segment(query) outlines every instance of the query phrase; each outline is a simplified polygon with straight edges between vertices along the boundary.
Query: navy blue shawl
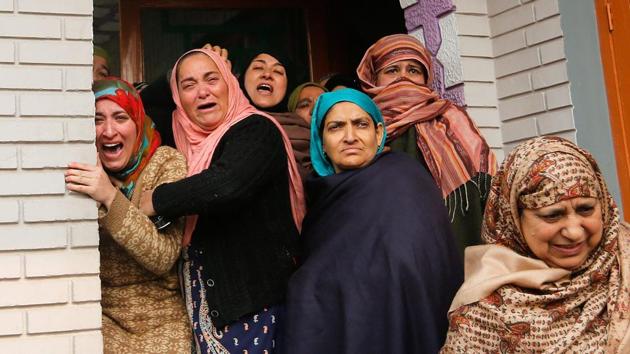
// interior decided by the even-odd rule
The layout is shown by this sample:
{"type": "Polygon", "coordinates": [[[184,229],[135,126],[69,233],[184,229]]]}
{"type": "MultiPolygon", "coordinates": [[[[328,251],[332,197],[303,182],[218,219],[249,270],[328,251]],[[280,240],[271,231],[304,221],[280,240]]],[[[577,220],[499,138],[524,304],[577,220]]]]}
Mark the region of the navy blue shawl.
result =
{"type": "Polygon", "coordinates": [[[367,167],[330,176],[313,178],[307,182],[310,205],[303,227],[304,263],[290,279],[287,303],[287,318],[284,350],[288,353],[437,353],[444,341],[448,325],[447,312],[453,297],[463,279],[463,268],[451,230],[443,200],[432,177],[413,159],[399,153],[382,153],[367,167]]]}

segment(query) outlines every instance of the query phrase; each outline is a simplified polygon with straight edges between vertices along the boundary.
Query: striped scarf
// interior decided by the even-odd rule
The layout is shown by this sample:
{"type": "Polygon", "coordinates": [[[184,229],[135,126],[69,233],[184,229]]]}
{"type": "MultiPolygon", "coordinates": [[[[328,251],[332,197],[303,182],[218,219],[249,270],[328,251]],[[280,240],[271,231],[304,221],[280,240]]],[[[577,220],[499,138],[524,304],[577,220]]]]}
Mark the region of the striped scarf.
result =
{"type": "Polygon", "coordinates": [[[384,67],[401,60],[415,60],[424,66],[428,74],[427,85],[431,84],[433,80],[429,53],[419,41],[408,35],[399,34],[382,38],[368,49],[357,69],[357,73],[363,90],[372,97],[381,110],[387,127],[388,143],[399,137],[412,127],[416,130],[417,145],[427,164],[428,169],[442,192],[443,197],[447,199],[469,181],[496,173],[496,158],[474,123],[463,109],[444,99],[426,85],[420,85],[402,78],[386,86],[376,86],[377,73],[384,67]]]}
{"type": "Polygon", "coordinates": [[[107,99],[112,101],[119,105],[131,118],[136,126],[137,134],[133,152],[128,165],[120,171],[114,173],[107,171],[110,175],[122,182],[120,189],[127,198],[130,200],[136,185],[136,181],[150,159],[161,143],[161,138],[152,120],[145,113],[141,99],[137,92],[131,85],[122,79],[111,77],[101,80],[96,81],[93,85],[93,89],[96,101],[103,99],[107,99]]]}

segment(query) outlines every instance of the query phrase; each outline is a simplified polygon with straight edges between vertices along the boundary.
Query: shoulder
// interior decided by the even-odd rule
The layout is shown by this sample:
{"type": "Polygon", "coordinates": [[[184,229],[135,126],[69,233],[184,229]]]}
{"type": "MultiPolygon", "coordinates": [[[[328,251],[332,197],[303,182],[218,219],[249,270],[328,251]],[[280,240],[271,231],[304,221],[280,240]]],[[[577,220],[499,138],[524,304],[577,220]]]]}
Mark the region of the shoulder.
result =
{"type": "Polygon", "coordinates": [[[159,146],[151,158],[149,163],[146,167],[144,172],[150,180],[154,180],[158,179],[160,180],[175,181],[186,177],[187,169],[186,159],[179,151],[167,146],[159,146]]]}
{"type": "Polygon", "coordinates": [[[282,136],[278,126],[270,118],[257,114],[253,114],[232,126],[226,133],[223,139],[230,140],[234,138],[246,139],[251,143],[262,140],[274,140],[278,142],[282,142],[282,136]]]}

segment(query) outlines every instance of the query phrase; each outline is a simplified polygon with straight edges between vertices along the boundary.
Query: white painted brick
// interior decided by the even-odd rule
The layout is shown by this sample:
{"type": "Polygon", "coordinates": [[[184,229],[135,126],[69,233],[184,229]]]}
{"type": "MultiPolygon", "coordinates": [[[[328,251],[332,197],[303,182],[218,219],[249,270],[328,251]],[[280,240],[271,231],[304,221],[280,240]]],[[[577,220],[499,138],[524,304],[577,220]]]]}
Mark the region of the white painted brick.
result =
{"type": "Polygon", "coordinates": [[[0,196],[38,195],[45,194],[65,194],[65,184],[63,172],[59,171],[52,172],[44,171],[13,172],[5,171],[0,171],[0,196]]]}
{"type": "Polygon", "coordinates": [[[13,0],[0,0],[0,11],[3,12],[12,12],[14,8],[13,7],[13,0]]]}
{"type": "Polygon", "coordinates": [[[6,120],[0,120],[0,142],[42,142],[63,141],[63,124],[60,122],[55,122],[39,120],[8,119],[6,120]]]}
{"type": "Polygon", "coordinates": [[[91,90],[92,80],[92,72],[91,67],[75,67],[71,68],[65,68],[65,90],[91,90]]]}
{"type": "Polygon", "coordinates": [[[70,226],[71,234],[71,247],[75,248],[82,247],[94,247],[99,245],[98,223],[94,221],[90,222],[77,223],[70,226]]]}
{"type": "Polygon", "coordinates": [[[537,47],[533,47],[508,54],[497,59],[496,58],[495,67],[495,72],[497,77],[501,77],[535,67],[541,64],[537,47]]]}
{"type": "Polygon", "coordinates": [[[532,114],[541,112],[545,110],[545,102],[543,93],[539,92],[533,93],[521,96],[500,100],[499,105],[500,114],[503,121],[532,114]]]}
{"type": "MultiPolygon", "coordinates": [[[[512,31],[515,29],[523,27],[535,21],[534,20],[533,5],[523,5],[498,15],[494,17],[490,18],[490,29],[493,37],[512,31]]],[[[503,1],[505,0],[498,0],[503,1]]]]}
{"type": "Polygon", "coordinates": [[[539,0],[534,3],[534,9],[536,20],[540,20],[556,15],[560,13],[559,7],[558,0],[539,0]]]}
{"type": "MultiPolygon", "coordinates": [[[[21,265],[22,261],[20,255],[10,254],[0,254],[0,280],[5,279],[17,279],[21,278],[22,274],[22,267],[21,265]]],[[[2,322],[0,319],[0,327],[2,322]]]]}
{"type": "Polygon", "coordinates": [[[0,169],[17,169],[17,150],[15,146],[0,145],[0,169]]]}
{"type": "Polygon", "coordinates": [[[497,14],[520,5],[519,0],[487,0],[487,10],[489,16],[494,16],[497,14]]]}
{"type": "Polygon", "coordinates": [[[95,138],[95,126],[94,119],[72,119],[66,123],[66,141],[87,142],[94,142],[95,138]]]}
{"type": "Polygon", "coordinates": [[[97,304],[84,304],[80,305],[75,305],[51,308],[40,308],[27,310],[27,331],[29,334],[40,333],[46,333],[77,330],[88,330],[101,328],[101,307],[97,304]]]}
{"type": "Polygon", "coordinates": [[[61,224],[53,224],[35,225],[32,224],[28,225],[0,225],[0,251],[21,250],[47,249],[64,248],[67,246],[67,229],[65,225],[61,224]]]}
{"type": "Polygon", "coordinates": [[[480,107],[497,107],[496,90],[495,85],[491,83],[483,83],[469,82],[464,85],[464,92],[466,99],[467,103],[473,106],[480,107]]]}
{"type": "Polygon", "coordinates": [[[93,116],[95,108],[92,92],[75,92],[71,93],[28,94],[20,95],[20,112],[22,116],[93,116]]]}
{"type": "Polygon", "coordinates": [[[493,56],[492,42],[489,38],[483,37],[459,36],[459,44],[460,52],[461,56],[475,57],[479,57],[492,58],[493,56]]]}
{"type": "Polygon", "coordinates": [[[499,127],[500,123],[499,112],[497,108],[493,107],[472,107],[470,106],[466,109],[469,115],[477,125],[479,127],[499,127]]]}
{"type": "Polygon", "coordinates": [[[508,76],[498,79],[496,84],[497,86],[497,93],[499,98],[503,98],[514,95],[523,93],[532,90],[531,78],[529,72],[524,72],[517,74],[508,76]]]}
{"type": "Polygon", "coordinates": [[[500,128],[496,127],[491,127],[493,128],[480,128],[480,132],[482,136],[483,136],[490,147],[499,148],[497,147],[502,147],[502,139],[501,132],[500,128]]]}
{"type": "Polygon", "coordinates": [[[487,9],[486,0],[455,0],[453,2],[456,7],[456,12],[459,13],[480,14],[487,15],[487,9]]]}
{"type": "Polygon", "coordinates": [[[66,18],[64,21],[64,38],[69,39],[83,40],[87,40],[92,39],[93,27],[93,22],[91,17],[73,17],[71,18],[66,18]]]}
{"type": "Polygon", "coordinates": [[[476,36],[488,37],[490,34],[490,30],[488,20],[486,16],[471,15],[461,14],[456,14],[456,20],[458,27],[459,32],[458,33],[459,35],[476,36]]]}
{"type": "Polygon", "coordinates": [[[11,40],[4,39],[0,39],[0,63],[12,63],[15,61],[14,42],[11,40]]]}
{"type": "Polygon", "coordinates": [[[4,281],[2,284],[2,291],[0,291],[0,307],[9,307],[33,305],[52,304],[60,304],[69,302],[69,281],[65,279],[47,279],[43,280],[34,280],[4,281]]]}
{"type": "Polygon", "coordinates": [[[8,94],[0,93],[0,116],[14,116],[16,112],[15,97],[13,94],[8,94]]]}
{"type": "Polygon", "coordinates": [[[563,35],[560,22],[560,16],[556,16],[554,17],[535,24],[526,28],[526,34],[527,44],[531,46],[532,45],[546,41],[552,39],[560,37],[563,35]]]}
{"type": "Polygon", "coordinates": [[[417,3],[417,0],[399,0],[400,5],[402,9],[404,9],[408,7],[417,3]]]}
{"type": "Polygon", "coordinates": [[[52,90],[62,90],[61,69],[36,68],[12,66],[5,66],[0,68],[0,76],[3,80],[0,80],[0,88],[5,89],[29,89],[52,90]]]}
{"type": "Polygon", "coordinates": [[[75,302],[101,301],[101,284],[100,279],[97,275],[93,277],[73,279],[72,282],[72,301],[75,302]]]}
{"type": "Polygon", "coordinates": [[[570,91],[569,84],[566,84],[546,90],[545,92],[545,96],[548,109],[552,109],[562,107],[569,106],[572,104],[570,91]]]}
{"type": "Polygon", "coordinates": [[[538,89],[552,86],[569,81],[567,72],[566,61],[556,62],[556,63],[538,68],[532,71],[532,81],[534,89],[538,89]]]}
{"type": "Polygon", "coordinates": [[[93,7],[92,1],[80,0],[49,1],[36,0],[18,0],[18,12],[40,13],[59,14],[84,15],[92,15],[93,7]]]}
{"type": "Polygon", "coordinates": [[[72,337],[65,335],[59,335],[55,336],[22,337],[18,339],[13,339],[0,341],[0,353],[13,353],[28,354],[35,353],[58,354],[66,354],[71,353],[71,341],[72,337]]]}
{"type": "Polygon", "coordinates": [[[79,220],[95,220],[97,216],[96,202],[85,196],[74,193],[67,197],[30,198],[23,201],[24,222],[30,222],[58,221],[79,220]]]}
{"type": "Polygon", "coordinates": [[[0,311],[0,336],[9,335],[18,335],[24,332],[24,317],[23,312],[18,310],[12,311],[0,311]]]}
{"type": "Polygon", "coordinates": [[[494,61],[490,59],[462,57],[460,60],[463,71],[463,77],[464,81],[492,82],[493,82],[495,78],[494,69],[494,61]]]}
{"type": "MultiPolygon", "coordinates": [[[[0,199],[0,224],[5,223],[15,223],[19,222],[19,205],[17,200],[5,199],[0,199]]],[[[0,267],[0,275],[2,272],[2,267],[0,267]]]]}
{"type": "Polygon", "coordinates": [[[511,142],[525,139],[537,136],[538,134],[536,123],[536,119],[532,118],[525,118],[521,119],[518,119],[507,122],[502,125],[502,135],[504,143],[507,142],[511,142]]]}
{"type": "Polygon", "coordinates": [[[540,134],[545,135],[553,134],[553,133],[571,130],[575,129],[575,125],[573,117],[573,108],[567,108],[565,109],[557,110],[543,113],[537,116],[537,121],[538,127],[540,134]]]}
{"type": "Polygon", "coordinates": [[[492,39],[493,51],[495,58],[503,55],[526,47],[525,33],[524,30],[518,30],[496,37],[492,39]]]}
{"type": "Polygon", "coordinates": [[[78,249],[73,251],[65,250],[56,250],[32,252],[25,254],[25,271],[26,277],[42,277],[66,275],[93,274],[98,274],[100,261],[99,257],[99,253],[97,249],[78,249]]]}
{"type": "Polygon", "coordinates": [[[18,55],[20,63],[64,64],[92,64],[92,43],[88,41],[30,41],[18,43],[19,48],[18,55]]]}
{"type": "Polygon", "coordinates": [[[574,130],[571,131],[555,133],[553,135],[561,137],[566,139],[572,142],[577,144],[576,131],[574,130]]]}
{"type": "Polygon", "coordinates": [[[103,340],[102,336],[100,332],[95,332],[90,334],[84,334],[78,335],[74,337],[74,349],[73,354],[86,354],[103,353],[103,340]]]}
{"type": "Polygon", "coordinates": [[[29,15],[0,14],[0,37],[36,38],[40,38],[57,39],[61,38],[61,22],[59,18],[53,17],[29,15]]]}
{"type": "Polygon", "coordinates": [[[545,64],[555,61],[560,60],[565,58],[564,43],[563,37],[549,42],[544,43],[539,46],[542,63],[545,64]]]}
{"type": "Polygon", "coordinates": [[[63,168],[73,161],[92,164],[96,164],[96,147],[92,144],[54,144],[38,145],[26,145],[21,148],[21,166],[23,169],[38,168],[63,168]]]}

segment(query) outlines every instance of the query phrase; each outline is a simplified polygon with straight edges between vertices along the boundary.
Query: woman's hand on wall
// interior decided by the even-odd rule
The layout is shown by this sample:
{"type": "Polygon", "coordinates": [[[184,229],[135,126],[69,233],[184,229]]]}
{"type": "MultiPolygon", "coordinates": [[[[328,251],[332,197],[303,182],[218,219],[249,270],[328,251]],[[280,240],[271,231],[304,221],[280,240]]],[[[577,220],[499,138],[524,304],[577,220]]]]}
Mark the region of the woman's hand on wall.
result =
{"type": "Polygon", "coordinates": [[[71,191],[86,194],[96,201],[104,205],[109,210],[115,198],[117,190],[112,183],[108,175],[104,170],[98,157],[97,158],[97,165],[86,164],[75,162],[70,163],[65,173],[66,188],[71,191]]]}

